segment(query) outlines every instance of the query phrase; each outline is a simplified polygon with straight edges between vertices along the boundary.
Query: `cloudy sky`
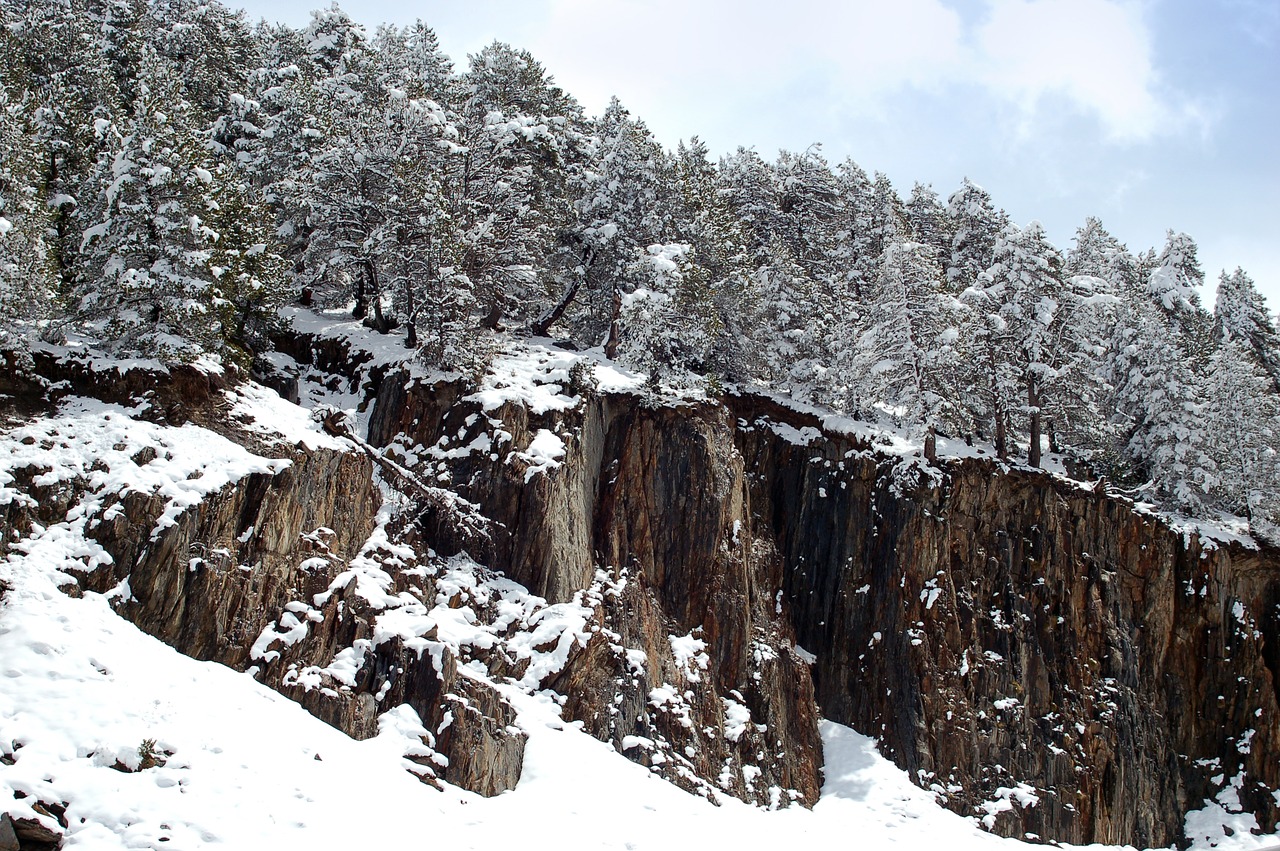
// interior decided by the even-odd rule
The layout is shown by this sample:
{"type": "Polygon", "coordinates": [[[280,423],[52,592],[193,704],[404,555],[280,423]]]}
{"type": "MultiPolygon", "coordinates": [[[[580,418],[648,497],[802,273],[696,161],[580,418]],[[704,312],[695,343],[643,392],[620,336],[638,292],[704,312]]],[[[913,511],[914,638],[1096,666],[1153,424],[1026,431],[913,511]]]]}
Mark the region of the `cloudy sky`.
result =
{"type": "MultiPolygon", "coordinates": [[[[421,18],[435,29],[445,50],[461,68],[467,56],[495,39],[526,48],[594,115],[615,94],[668,145],[697,134],[720,154],[745,145],[770,158],[781,148],[801,151],[817,141],[832,164],[850,155],[868,171],[885,171],[905,196],[915,181],[930,183],[945,198],[967,176],[985,187],[1019,224],[1038,218],[1061,248],[1067,247],[1086,216],[1095,215],[1134,251],[1161,245],[1169,227],[1195,236],[1207,278],[1209,307],[1219,271],[1243,266],[1259,284],[1274,311],[1280,308],[1280,91],[1280,0],[790,0],[785,11],[777,0],[484,0],[408,3],[362,0],[343,7],[366,26],[421,18]]],[[[319,0],[227,0],[250,14],[302,27],[319,0]]]]}

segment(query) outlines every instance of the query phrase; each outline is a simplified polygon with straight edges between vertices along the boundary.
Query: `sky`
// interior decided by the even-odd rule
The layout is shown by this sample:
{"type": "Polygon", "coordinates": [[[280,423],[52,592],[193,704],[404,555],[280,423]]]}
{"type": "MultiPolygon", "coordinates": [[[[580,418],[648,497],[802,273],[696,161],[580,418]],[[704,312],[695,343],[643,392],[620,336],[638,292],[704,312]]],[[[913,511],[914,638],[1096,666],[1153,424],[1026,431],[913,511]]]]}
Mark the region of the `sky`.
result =
{"type": "MultiPolygon", "coordinates": [[[[718,155],[749,146],[771,160],[779,149],[802,150],[817,142],[832,165],[850,156],[869,172],[884,171],[905,197],[916,181],[932,185],[944,199],[967,177],[985,187],[1018,224],[1040,220],[1058,247],[1069,248],[1077,228],[1092,214],[1135,252],[1163,245],[1167,229],[1189,232],[1199,244],[1209,308],[1219,272],[1241,266],[1254,278],[1273,311],[1280,310],[1280,168],[1275,141],[1280,129],[1280,0],[845,0],[841,2],[754,0],[483,0],[409,3],[363,0],[343,7],[366,27],[424,19],[461,71],[468,56],[496,39],[531,51],[561,86],[597,115],[615,95],[669,147],[696,134],[718,155]]],[[[258,17],[302,27],[321,0],[227,0],[258,17]]]]}

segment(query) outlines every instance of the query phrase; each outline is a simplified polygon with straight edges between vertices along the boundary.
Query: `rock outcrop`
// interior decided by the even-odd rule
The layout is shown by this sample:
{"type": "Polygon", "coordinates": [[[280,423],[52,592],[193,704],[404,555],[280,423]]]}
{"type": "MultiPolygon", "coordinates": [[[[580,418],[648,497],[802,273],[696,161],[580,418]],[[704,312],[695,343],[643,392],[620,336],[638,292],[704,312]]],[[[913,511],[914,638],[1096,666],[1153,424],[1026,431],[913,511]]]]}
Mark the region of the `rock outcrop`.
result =
{"type": "Polygon", "coordinates": [[[825,716],[880,737],[882,750],[961,813],[985,816],[998,832],[1082,844],[1093,842],[1162,846],[1181,840],[1185,813],[1221,799],[1255,815],[1262,830],[1273,830],[1280,813],[1273,793],[1280,785],[1276,649],[1280,644],[1280,561],[1274,554],[1210,541],[1177,530],[1126,502],[1038,472],[1006,469],[991,460],[952,461],[938,478],[923,477],[846,439],[810,431],[811,440],[781,438],[804,425],[792,413],[743,405],[753,425],[740,431],[741,452],[756,472],[758,521],[774,532],[786,569],[783,586],[801,645],[815,652],[816,695],[825,716]]]}
{"type": "MultiPolygon", "coordinates": [[[[565,716],[642,765],[699,795],[733,795],[764,806],[813,803],[822,782],[818,714],[879,737],[882,750],[948,806],[1001,834],[1066,842],[1165,845],[1182,840],[1186,813],[1206,807],[1253,814],[1261,830],[1273,830],[1280,815],[1280,705],[1280,559],[1273,552],[1203,539],[1092,487],[978,458],[945,461],[934,471],[756,396],[678,403],[578,386],[576,400],[545,408],[479,399],[462,381],[422,380],[384,367],[329,376],[344,363],[342,347],[293,339],[286,393],[311,381],[349,391],[367,381],[365,437],[351,434],[351,451],[271,447],[291,464],[282,473],[252,475],[189,509],[154,539],[151,530],[164,506],[147,494],[128,494],[107,505],[88,531],[115,560],[82,581],[97,591],[129,585],[120,608],[141,627],[191,655],[248,670],[353,737],[373,736],[389,709],[407,704],[421,721],[420,746],[406,755],[425,782],[446,780],[489,795],[515,786],[525,745],[512,695],[552,689],[565,716]]],[[[66,513],[77,497],[75,483],[41,492],[32,474],[25,483],[44,523],[66,513]]],[[[33,509],[10,506],[5,535],[20,535],[33,509]]],[[[204,416],[188,402],[181,417],[204,416]]]]}

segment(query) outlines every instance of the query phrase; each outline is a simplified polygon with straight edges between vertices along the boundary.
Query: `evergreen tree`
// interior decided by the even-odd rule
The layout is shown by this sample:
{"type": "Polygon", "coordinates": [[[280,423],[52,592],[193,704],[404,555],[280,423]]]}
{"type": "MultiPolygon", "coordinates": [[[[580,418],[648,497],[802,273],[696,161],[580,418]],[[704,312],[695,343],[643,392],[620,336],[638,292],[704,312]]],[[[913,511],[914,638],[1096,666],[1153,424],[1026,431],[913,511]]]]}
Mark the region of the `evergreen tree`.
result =
{"type": "Polygon", "coordinates": [[[1007,214],[995,207],[988,192],[966,178],[961,187],[949,197],[947,209],[953,235],[949,261],[947,265],[947,280],[953,291],[958,293],[973,285],[981,274],[993,263],[996,241],[1009,222],[1007,214]]]}
{"type": "Polygon", "coordinates": [[[694,268],[684,275],[686,320],[697,325],[699,336],[707,340],[707,354],[699,370],[733,378],[746,377],[750,358],[745,351],[744,307],[743,298],[747,291],[749,275],[740,225],[725,199],[718,191],[719,177],[716,166],[711,162],[706,144],[695,136],[688,143],[680,142],[675,153],[670,186],[664,194],[671,201],[663,231],[690,248],[685,256],[694,268]]]}
{"type": "Polygon", "coordinates": [[[206,0],[148,0],[146,14],[139,23],[147,34],[146,41],[176,72],[183,85],[184,98],[199,119],[215,117],[223,108],[230,92],[245,92],[249,70],[255,57],[253,38],[243,12],[231,10],[217,2],[206,0]]]}
{"type": "Polygon", "coordinates": [[[838,166],[837,173],[842,196],[843,222],[841,244],[838,258],[847,268],[847,291],[854,303],[859,302],[878,274],[877,265],[881,252],[872,242],[875,225],[875,202],[873,184],[861,167],[848,157],[838,166]]]}
{"type": "Polygon", "coordinates": [[[1215,476],[1212,489],[1220,505],[1228,511],[1255,521],[1273,524],[1280,519],[1280,496],[1275,485],[1280,476],[1280,400],[1273,391],[1273,379],[1257,365],[1247,339],[1226,339],[1210,359],[1205,392],[1204,427],[1215,464],[1215,476]]]}
{"type": "Polygon", "coordinates": [[[750,370],[753,379],[779,392],[805,402],[825,401],[830,396],[848,397],[850,390],[825,385],[833,355],[829,347],[831,317],[822,309],[823,299],[820,287],[791,256],[789,248],[776,237],[767,248],[768,261],[757,269],[748,291],[751,310],[747,334],[752,362],[750,370]]]}
{"type": "Polygon", "coordinates": [[[622,296],[635,288],[636,282],[628,279],[628,270],[646,248],[663,240],[660,209],[665,175],[671,168],[666,156],[642,122],[636,121],[615,97],[595,124],[595,148],[588,167],[579,175],[574,225],[562,232],[560,250],[553,255],[552,271],[563,288],[561,296],[532,326],[535,333],[544,334],[560,319],[585,286],[585,309],[577,313],[573,324],[575,337],[588,345],[606,342],[606,355],[616,357],[622,296]]]}
{"type": "Polygon", "coordinates": [[[447,180],[463,253],[462,272],[475,284],[477,296],[485,312],[484,326],[496,329],[505,317],[522,323],[542,316],[551,300],[562,296],[562,291],[543,276],[560,233],[572,226],[573,212],[570,187],[585,159],[589,140],[579,105],[561,90],[531,54],[496,42],[470,58],[470,70],[457,81],[458,123],[461,154],[447,180]]]}
{"type": "Polygon", "coordinates": [[[452,63],[442,51],[435,31],[420,19],[406,27],[400,28],[386,24],[378,30],[374,40],[378,86],[382,91],[399,90],[411,99],[430,99],[442,104],[446,101],[448,84],[452,71],[452,63]]]}
{"type": "Polygon", "coordinates": [[[1164,247],[1146,278],[1146,294],[1151,303],[1155,305],[1178,335],[1186,355],[1202,364],[1212,350],[1211,318],[1201,306],[1197,290],[1205,281],[1197,257],[1197,245],[1189,235],[1170,230],[1164,247]]]}
{"type": "Polygon", "coordinates": [[[190,107],[182,98],[180,83],[153,50],[144,50],[135,111],[122,136],[114,134],[117,141],[101,159],[93,182],[96,190],[92,213],[94,224],[84,232],[83,270],[76,291],[77,317],[102,329],[116,351],[182,359],[196,356],[202,351],[221,351],[222,330],[213,307],[217,282],[210,264],[219,234],[207,224],[218,208],[213,186],[215,165],[208,157],[202,138],[194,131],[190,107]]]}
{"type": "Polygon", "coordinates": [[[639,283],[635,290],[625,296],[620,321],[620,356],[628,362],[649,372],[651,384],[656,385],[663,376],[678,380],[683,373],[704,372],[713,347],[713,335],[706,322],[708,294],[705,269],[690,260],[690,247],[686,244],[651,245],[634,263],[629,275],[639,283]]]}
{"type": "Polygon", "coordinates": [[[930,186],[916,182],[913,187],[912,192],[905,206],[911,237],[915,241],[932,247],[939,256],[949,256],[953,237],[951,221],[947,215],[946,207],[942,204],[936,191],[930,186]]]}
{"type": "Polygon", "coordinates": [[[1158,314],[1152,308],[1140,304],[1117,326],[1109,360],[1109,381],[1114,388],[1121,445],[1119,455],[1126,467],[1115,471],[1121,479],[1146,480],[1155,493],[1170,500],[1174,506],[1190,512],[1202,510],[1208,493],[1218,486],[1216,467],[1209,446],[1211,435],[1204,429],[1204,401],[1202,388],[1180,346],[1158,314]]]}
{"type": "Polygon", "coordinates": [[[1090,276],[1102,282],[1094,286],[1095,290],[1134,299],[1142,288],[1137,259],[1133,257],[1123,244],[1108,232],[1097,218],[1089,217],[1083,226],[1077,230],[1073,247],[1065,254],[1064,277],[1090,276]]]}
{"type": "Polygon", "coordinates": [[[879,278],[868,296],[868,324],[859,341],[858,373],[868,376],[870,394],[892,410],[900,422],[923,433],[925,457],[931,461],[936,460],[936,432],[956,420],[954,370],[959,356],[955,347],[958,336],[957,322],[960,305],[955,298],[944,292],[943,273],[933,248],[917,242],[890,243],[881,261],[879,278]]]}
{"type": "Polygon", "coordinates": [[[1220,345],[1234,344],[1270,377],[1272,389],[1280,393],[1280,338],[1262,296],[1256,288],[1251,278],[1238,267],[1232,274],[1221,273],[1214,310],[1213,325],[1214,337],[1220,345]]]}
{"type": "Polygon", "coordinates": [[[48,238],[52,224],[52,212],[43,192],[45,153],[41,148],[34,122],[34,103],[30,95],[11,103],[7,90],[0,88],[0,313],[9,320],[0,331],[0,345],[19,344],[45,330],[47,321],[54,316],[53,307],[58,284],[56,259],[48,238]]]}

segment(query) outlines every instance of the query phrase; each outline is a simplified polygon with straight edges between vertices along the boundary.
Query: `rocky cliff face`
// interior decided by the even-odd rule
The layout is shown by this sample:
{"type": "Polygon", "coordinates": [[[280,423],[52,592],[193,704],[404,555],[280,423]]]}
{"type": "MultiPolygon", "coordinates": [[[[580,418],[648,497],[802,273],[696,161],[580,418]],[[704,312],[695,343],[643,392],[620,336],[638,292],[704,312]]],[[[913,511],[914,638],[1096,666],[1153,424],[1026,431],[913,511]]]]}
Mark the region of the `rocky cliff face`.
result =
{"type": "Polygon", "coordinates": [[[570,600],[602,572],[613,585],[591,616],[598,629],[544,684],[565,695],[564,714],[632,758],[694,792],[726,792],[768,806],[815,802],[820,784],[820,744],[809,669],[794,647],[794,631],[779,600],[783,566],[769,537],[757,538],[752,531],[749,476],[733,440],[731,414],[721,406],[646,407],[636,396],[594,395],[570,410],[538,415],[511,403],[485,412],[478,402],[461,399],[456,385],[423,386],[393,375],[382,386],[370,419],[370,441],[436,475],[494,521],[484,540],[459,541],[444,516],[425,517],[421,532],[430,546],[447,551],[465,545],[476,558],[554,602],[570,600]],[[564,447],[558,467],[538,468],[527,448],[550,435],[564,447]]]}
{"type": "MultiPolygon", "coordinates": [[[[544,408],[476,397],[460,382],[425,382],[379,368],[365,407],[367,445],[352,436],[347,449],[257,448],[291,463],[281,473],[252,475],[184,512],[155,539],[150,534],[164,506],[145,493],[105,503],[89,531],[115,560],[81,582],[99,591],[129,580],[121,610],[141,627],[192,655],[247,669],[353,737],[373,736],[385,711],[405,703],[419,715],[422,747],[406,755],[419,776],[494,794],[517,783],[524,747],[512,702],[539,688],[557,691],[565,716],[686,790],[713,797],[728,793],[765,806],[813,803],[821,783],[818,713],[880,738],[882,749],[948,805],[1002,834],[1065,841],[1164,845],[1181,839],[1185,813],[1208,806],[1253,813],[1263,831],[1277,824],[1279,800],[1280,561],[1272,554],[1186,535],[1119,500],[1040,473],[1005,469],[985,460],[952,461],[929,475],[856,439],[822,430],[817,420],[751,396],[674,404],[588,390],[544,408]]],[[[347,384],[341,350],[296,339],[289,349],[300,363],[287,383],[347,384]]],[[[68,512],[82,484],[40,493],[34,472],[26,483],[44,523],[68,512]]],[[[33,510],[11,507],[6,529],[20,530],[33,510]]],[[[221,430],[241,441],[256,440],[231,424],[221,430]]],[[[183,418],[205,409],[188,401],[183,418]]]]}
{"type": "Polygon", "coordinates": [[[1064,841],[1165,845],[1182,839],[1183,815],[1213,800],[1257,814],[1260,828],[1271,831],[1278,817],[1277,662],[1280,564],[1272,554],[1209,542],[1177,531],[1121,501],[1039,473],[1004,470],[981,460],[950,463],[940,478],[895,477],[893,462],[841,438],[809,432],[807,439],[779,439],[778,420],[805,425],[787,412],[756,412],[737,438],[748,467],[760,472],[755,491],[759,522],[774,533],[786,567],[783,586],[800,643],[815,653],[816,696],[824,715],[880,737],[883,750],[961,813],[993,816],[991,826],[1001,832],[1064,841]]]}
{"type": "MultiPolygon", "coordinates": [[[[695,631],[706,640],[717,695],[739,694],[789,753],[777,775],[792,789],[817,765],[817,749],[803,733],[811,677],[823,715],[880,737],[885,751],[954,809],[1003,834],[1065,841],[1166,845],[1182,839],[1186,813],[1207,806],[1254,813],[1261,829],[1271,830],[1280,816],[1276,674],[1280,629],[1280,563],[1274,555],[1182,533],[1125,501],[1037,472],[1004,468],[989,460],[953,461],[932,478],[853,439],[820,431],[818,421],[754,398],[728,398],[726,404],[647,408],[631,396],[592,398],[568,415],[537,418],[521,407],[489,412],[519,450],[544,428],[564,437],[564,465],[524,484],[525,471],[506,454],[448,459],[449,480],[502,524],[487,561],[553,599],[584,585],[592,566],[629,566],[639,587],[620,609],[633,625],[623,631],[650,661],[662,657],[655,635],[695,631]],[[775,668],[752,668],[766,657],[775,668]]],[[[648,728],[634,687],[597,653],[580,656],[556,685],[569,695],[568,712],[606,740],[648,728]]],[[[387,445],[432,446],[438,435],[457,434],[453,446],[475,439],[453,427],[482,414],[446,392],[416,392],[392,381],[371,435],[387,445]]],[[[657,734],[677,750],[691,746],[670,726],[657,734]]],[[[702,777],[723,755],[691,766],[702,777]]],[[[694,729],[716,714],[704,706],[694,729]]]]}

